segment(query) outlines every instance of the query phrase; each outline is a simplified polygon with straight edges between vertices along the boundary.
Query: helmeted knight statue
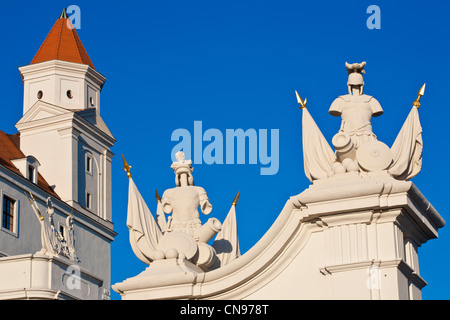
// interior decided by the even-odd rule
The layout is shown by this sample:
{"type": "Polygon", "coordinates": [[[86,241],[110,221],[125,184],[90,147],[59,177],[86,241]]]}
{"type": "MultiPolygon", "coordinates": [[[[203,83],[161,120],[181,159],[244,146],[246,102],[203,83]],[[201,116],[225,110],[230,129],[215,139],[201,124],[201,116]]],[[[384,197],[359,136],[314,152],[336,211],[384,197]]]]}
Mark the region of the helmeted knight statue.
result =
{"type": "Polygon", "coordinates": [[[377,117],[383,114],[382,106],[374,97],[364,94],[364,78],[366,62],[350,64],[346,63],[348,78],[348,94],[336,98],[329,109],[329,113],[334,116],[340,116],[342,120],[339,132],[333,137],[332,141],[335,151],[332,150],[306,108],[306,104],[296,92],[298,102],[303,110],[303,148],[305,173],[310,181],[327,178],[348,172],[356,172],[362,174],[373,172],[386,171],[393,177],[400,180],[409,180],[420,172],[422,161],[422,152],[423,144],[421,135],[422,131],[417,110],[420,106],[420,98],[424,95],[425,84],[421,89],[409,115],[391,148],[378,140],[372,129],[371,121],[372,117],[377,117]]]}
{"type": "MultiPolygon", "coordinates": [[[[163,211],[167,214],[174,213],[169,218],[166,231],[175,231],[185,233],[192,237],[197,241],[204,243],[210,240],[206,237],[202,237],[202,230],[208,230],[206,228],[202,229],[202,226],[198,210],[199,206],[202,213],[208,215],[212,210],[212,206],[209,202],[206,192],[203,188],[194,185],[192,173],[193,169],[191,160],[185,160],[184,153],[180,152],[176,154],[178,161],[173,163],[171,167],[175,172],[175,177],[176,187],[165,191],[162,198],[162,203],[163,211]]],[[[211,230],[214,234],[220,230],[221,226],[218,220],[213,218],[208,221],[211,230]]]]}
{"type": "Polygon", "coordinates": [[[161,198],[156,190],[157,207],[155,220],[149,209],[134,183],[130,171],[131,166],[124,159],[124,168],[129,179],[129,191],[127,224],[130,234],[130,243],[135,254],[140,260],[149,265],[154,261],[168,259],[187,260],[205,271],[216,269],[229,263],[240,256],[235,215],[236,197],[223,225],[215,218],[211,218],[202,225],[198,208],[205,216],[213,211],[206,192],[202,187],[195,186],[192,173],[193,169],[191,160],[186,160],[183,152],[176,153],[176,160],[171,167],[174,171],[176,187],[166,190],[161,198]],[[207,244],[216,234],[217,236],[212,245],[207,244]],[[166,221],[165,214],[172,214],[166,221]]]}
{"type": "Polygon", "coordinates": [[[341,116],[342,122],[340,132],[346,134],[352,141],[356,148],[363,144],[364,142],[376,140],[376,137],[372,130],[371,122],[371,118],[379,116],[384,113],[381,106],[377,100],[371,96],[364,94],[363,90],[364,84],[363,78],[365,62],[351,65],[346,64],[349,77],[347,82],[349,94],[338,97],[332,104],[330,108],[329,113],[334,116],[341,116]]]}

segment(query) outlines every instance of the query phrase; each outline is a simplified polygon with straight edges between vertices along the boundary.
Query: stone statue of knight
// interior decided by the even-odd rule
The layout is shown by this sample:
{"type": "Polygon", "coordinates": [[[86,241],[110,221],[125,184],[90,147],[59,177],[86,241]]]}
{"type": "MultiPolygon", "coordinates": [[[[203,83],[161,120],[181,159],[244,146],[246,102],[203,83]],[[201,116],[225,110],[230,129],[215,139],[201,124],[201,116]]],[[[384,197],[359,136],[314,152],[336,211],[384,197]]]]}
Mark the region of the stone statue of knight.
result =
{"type": "Polygon", "coordinates": [[[177,161],[173,163],[171,167],[175,172],[175,180],[177,187],[165,191],[161,200],[164,212],[167,214],[172,213],[172,215],[169,219],[167,229],[168,232],[172,231],[183,232],[198,240],[199,234],[199,230],[202,226],[198,210],[199,206],[203,214],[208,215],[212,210],[212,206],[209,201],[206,191],[202,188],[194,185],[192,173],[193,169],[191,160],[185,160],[183,152],[176,153],[177,161]]]}

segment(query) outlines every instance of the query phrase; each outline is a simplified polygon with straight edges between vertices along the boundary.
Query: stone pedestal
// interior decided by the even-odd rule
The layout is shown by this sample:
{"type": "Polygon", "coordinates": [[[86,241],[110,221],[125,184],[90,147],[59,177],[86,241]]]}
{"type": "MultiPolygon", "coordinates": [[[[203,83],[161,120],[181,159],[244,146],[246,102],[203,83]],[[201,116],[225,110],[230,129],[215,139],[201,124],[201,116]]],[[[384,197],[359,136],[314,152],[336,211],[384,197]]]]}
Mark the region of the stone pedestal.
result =
{"type": "Polygon", "coordinates": [[[133,278],[129,278],[122,282],[111,287],[122,296],[122,300],[139,300],[162,299],[172,299],[181,298],[192,295],[194,286],[198,273],[204,273],[201,269],[195,265],[181,257],[182,258],[174,258],[155,261],[141,273],[133,278]]]}
{"type": "Polygon", "coordinates": [[[427,283],[420,277],[418,248],[427,241],[438,236],[437,230],[446,223],[434,208],[411,182],[395,180],[385,171],[371,174],[349,173],[336,175],[332,178],[317,180],[305,191],[289,200],[273,225],[259,242],[245,254],[227,265],[216,270],[205,272],[182,260],[155,261],[141,274],[114,286],[114,290],[122,294],[123,299],[160,299],[164,298],[201,299],[397,299],[421,299],[421,290],[427,283]]]}
{"type": "Polygon", "coordinates": [[[104,288],[104,280],[97,277],[87,271],[80,266],[63,257],[53,256],[38,254],[26,254],[20,255],[0,257],[0,281],[1,285],[0,295],[0,299],[15,300],[92,300],[105,299],[109,300],[109,288],[104,288]]]}
{"type": "Polygon", "coordinates": [[[421,290],[427,283],[420,276],[419,267],[418,248],[428,240],[438,236],[437,232],[445,223],[438,213],[411,182],[393,180],[385,171],[377,174],[367,174],[364,178],[359,174],[348,174],[317,182],[296,198],[307,208],[308,215],[307,220],[312,219],[320,226],[323,237],[324,265],[319,269],[326,279],[328,290],[327,296],[333,299],[421,299],[421,290]]]}

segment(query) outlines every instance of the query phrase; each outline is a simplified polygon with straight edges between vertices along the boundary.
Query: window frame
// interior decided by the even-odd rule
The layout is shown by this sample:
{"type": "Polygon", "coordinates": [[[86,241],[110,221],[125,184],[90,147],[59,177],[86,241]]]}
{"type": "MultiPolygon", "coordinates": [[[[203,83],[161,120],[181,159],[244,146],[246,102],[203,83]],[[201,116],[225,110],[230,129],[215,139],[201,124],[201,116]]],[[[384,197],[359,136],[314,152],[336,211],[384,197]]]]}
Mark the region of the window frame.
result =
{"type": "Polygon", "coordinates": [[[1,212],[0,219],[0,229],[5,232],[12,235],[17,237],[18,236],[19,214],[19,210],[20,200],[14,197],[8,193],[2,190],[0,193],[1,212]],[[5,198],[9,198],[7,199],[14,201],[13,208],[12,217],[12,230],[8,229],[10,228],[4,227],[4,212],[5,198]]]}
{"type": "Polygon", "coordinates": [[[92,210],[92,194],[90,192],[86,192],[86,208],[90,210],[92,210]]]}
{"type": "Polygon", "coordinates": [[[27,172],[27,179],[31,182],[36,184],[37,183],[37,179],[36,174],[37,170],[36,167],[31,164],[28,163],[27,172]]]}
{"type": "Polygon", "coordinates": [[[58,230],[61,235],[65,240],[66,238],[67,231],[66,226],[65,227],[62,223],[58,223],[59,230],[58,228],[58,230]]]}
{"type": "Polygon", "coordinates": [[[87,174],[93,175],[93,158],[91,154],[87,153],[86,152],[85,163],[85,170],[87,174]]]}

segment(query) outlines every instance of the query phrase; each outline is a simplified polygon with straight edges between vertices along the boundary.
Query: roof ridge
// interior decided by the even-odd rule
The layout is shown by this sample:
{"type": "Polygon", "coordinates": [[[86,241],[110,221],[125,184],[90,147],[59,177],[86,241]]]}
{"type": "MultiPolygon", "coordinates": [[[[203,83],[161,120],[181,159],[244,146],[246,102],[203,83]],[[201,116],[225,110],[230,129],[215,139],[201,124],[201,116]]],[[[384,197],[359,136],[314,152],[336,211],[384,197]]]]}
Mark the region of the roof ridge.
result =
{"type": "MultiPolygon", "coordinates": [[[[67,24],[67,26],[70,31],[72,37],[75,42],[75,44],[77,48],[76,52],[80,59],[80,60],[84,62],[80,52],[80,47],[78,46],[78,42],[76,38],[75,33],[73,30],[74,26],[73,25],[71,21],[67,18],[66,20],[70,21],[70,24],[73,28],[71,29],[67,24]]],[[[83,48],[84,50],[84,47],[83,48]]]]}
{"type": "MultiPolygon", "coordinates": [[[[56,56],[57,60],[59,58],[61,43],[62,35],[64,26],[64,22],[62,22],[61,27],[59,29],[59,41],[57,42],[56,51],[56,56]]],[[[57,22],[60,20],[61,20],[60,18],[57,22]]]]}
{"type": "Polygon", "coordinates": [[[85,62],[85,58],[87,59],[86,63],[85,64],[89,65],[95,69],[94,65],[82,43],[80,38],[73,25],[72,22],[70,22],[73,27],[71,31],[73,39],[74,39],[77,49],[77,53],[79,56],[81,61],[85,62]],[[86,54],[84,58],[82,54],[82,53],[86,54]]]}

